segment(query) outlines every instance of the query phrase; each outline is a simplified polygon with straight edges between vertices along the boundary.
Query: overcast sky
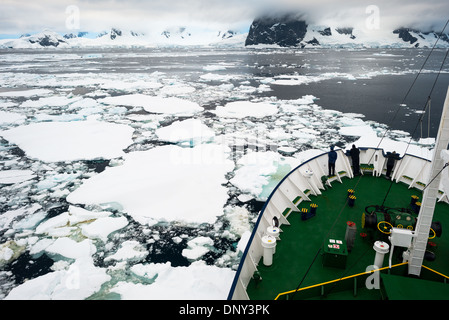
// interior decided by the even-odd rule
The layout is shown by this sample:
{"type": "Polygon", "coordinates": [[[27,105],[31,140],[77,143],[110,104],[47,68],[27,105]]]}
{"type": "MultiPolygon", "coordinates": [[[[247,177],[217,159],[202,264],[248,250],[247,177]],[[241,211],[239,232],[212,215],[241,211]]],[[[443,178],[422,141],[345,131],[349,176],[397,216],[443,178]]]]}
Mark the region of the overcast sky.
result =
{"type": "Polygon", "coordinates": [[[338,1],[334,0],[146,0],[0,0],[0,34],[17,34],[39,32],[46,28],[63,33],[82,31],[100,32],[114,27],[144,32],[167,27],[180,26],[204,27],[216,30],[226,28],[246,31],[255,17],[267,12],[290,11],[302,13],[309,23],[327,25],[354,26],[366,24],[366,21],[377,21],[380,28],[389,29],[402,26],[420,28],[429,28],[439,32],[449,17],[449,0],[375,0],[371,1],[353,0],[338,1]]]}

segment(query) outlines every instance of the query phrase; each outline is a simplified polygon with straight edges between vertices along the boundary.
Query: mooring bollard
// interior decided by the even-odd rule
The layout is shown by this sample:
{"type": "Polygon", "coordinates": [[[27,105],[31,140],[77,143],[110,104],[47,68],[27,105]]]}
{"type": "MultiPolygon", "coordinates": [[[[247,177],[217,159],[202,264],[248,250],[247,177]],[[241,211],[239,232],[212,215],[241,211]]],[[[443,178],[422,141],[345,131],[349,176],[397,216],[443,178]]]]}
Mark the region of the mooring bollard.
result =
{"type": "Polygon", "coordinates": [[[349,206],[352,207],[354,206],[356,198],[354,195],[350,195],[352,196],[349,196],[348,203],[349,206]]]}

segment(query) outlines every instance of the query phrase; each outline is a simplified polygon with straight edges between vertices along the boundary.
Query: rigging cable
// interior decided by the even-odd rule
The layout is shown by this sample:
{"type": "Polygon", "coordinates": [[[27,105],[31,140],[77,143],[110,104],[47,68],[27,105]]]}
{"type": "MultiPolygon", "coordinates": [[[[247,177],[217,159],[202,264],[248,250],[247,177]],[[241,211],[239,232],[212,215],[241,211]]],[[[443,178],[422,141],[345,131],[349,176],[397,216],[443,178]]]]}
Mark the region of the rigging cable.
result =
{"type": "MultiPolygon", "coordinates": [[[[434,89],[442,70],[449,53],[449,48],[446,52],[445,56],[438,72],[435,80],[430,91],[429,95],[421,114],[420,118],[417,123],[413,132],[412,133],[408,143],[404,152],[404,154],[406,154],[410,146],[413,139],[413,137],[416,132],[418,128],[420,123],[426,112],[427,106],[430,106],[429,101],[434,89]]],[[[392,179],[391,182],[383,201],[382,206],[384,205],[387,198],[391,189],[393,183],[392,179]]]]}
{"type": "MultiPolygon", "coordinates": [[[[442,30],[438,36],[434,44],[422,65],[419,71],[409,88],[401,102],[394,115],[390,122],[390,124],[394,122],[399,112],[401,106],[403,106],[407,98],[415,84],[418,78],[422,72],[427,62],[435,48],[443,33],[449,23],[449,19],[448,19],[445,24],[442,30]]],[[[385,137],[387,133],[390,129],[387,129],[381,139],[377,147],[378,148],[385,137]]],[[[433,91],[435,84],[434,82],[433,88],[432,86],[431,92],[433,91]]],[[[389,128],[392,126],[390,125],[387,127],[389,128]]]]}

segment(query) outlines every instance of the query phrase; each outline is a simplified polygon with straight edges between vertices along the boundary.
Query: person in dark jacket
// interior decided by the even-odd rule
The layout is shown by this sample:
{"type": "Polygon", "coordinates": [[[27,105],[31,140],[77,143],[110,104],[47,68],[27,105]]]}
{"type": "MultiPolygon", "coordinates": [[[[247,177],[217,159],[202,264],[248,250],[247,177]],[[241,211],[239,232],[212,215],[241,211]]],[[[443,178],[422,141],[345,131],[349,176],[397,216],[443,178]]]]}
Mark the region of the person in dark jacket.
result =
{"type": "Polygon", "coordinates": [[[352,145],[352,149],[349,151],[352,160],[353,170],[354,175],[359,175],[360,173],[360,156],[359,158],[360,153],[359,149],[354,145],[352,145]]]}
{"type": "Polygon", "coordinates": [[[387,166],[386,177],[389,179],[396,160],[399,160],[399,154],[397,154],[394,150],[393,153],[388,152],[387,155],[387,166]]]}
{"type": "Polygon", "coordinates": [[[335,150],[334,152],[334,146],[331,146],[330,149],[331,150],[328,154],[328,162],[329,172],[329,176],[331,176],[335,175],[335,165],[337,158],[337,154],[335,150]]]}

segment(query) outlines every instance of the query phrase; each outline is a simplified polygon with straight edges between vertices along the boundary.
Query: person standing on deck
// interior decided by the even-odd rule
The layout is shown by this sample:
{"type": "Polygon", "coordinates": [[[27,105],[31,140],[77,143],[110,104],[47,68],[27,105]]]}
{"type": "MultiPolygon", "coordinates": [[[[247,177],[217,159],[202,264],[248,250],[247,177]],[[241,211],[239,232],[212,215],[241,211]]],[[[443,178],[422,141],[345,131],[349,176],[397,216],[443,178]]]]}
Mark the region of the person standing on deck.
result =
{"type": "Polygon", "coordinates": [[[360,174],[360,170],[359,165],[360,160],[359,156],[360,152],[358,148],[357,149],[355,145],[352,145],[352,149],[350,151],[350,155],[352,160],[353,170],[354,175],[358,175],[360,174]]]}
{"type": "Polygon", "coordinates": [[[334,146],[331,146],[330,149],[331,150],[328,154],[328,162],[329,172],[329,176],[331,176],[335,175],[335,165],[337,158],[337,154],[335,150],[334,152],[334,146]]]}
{"type": "Polygon", "coordinates": [[[389,179],[396,160],[399,160],[399,154],[396,154],[396,153],[394,150],[393,153],[387,152],[387,166],[386,177],[389,179]]]}

